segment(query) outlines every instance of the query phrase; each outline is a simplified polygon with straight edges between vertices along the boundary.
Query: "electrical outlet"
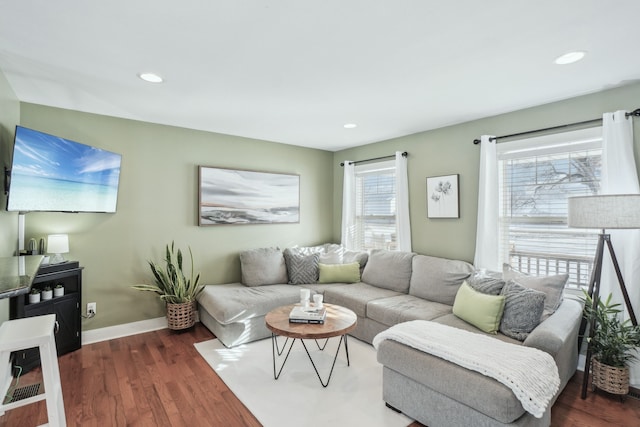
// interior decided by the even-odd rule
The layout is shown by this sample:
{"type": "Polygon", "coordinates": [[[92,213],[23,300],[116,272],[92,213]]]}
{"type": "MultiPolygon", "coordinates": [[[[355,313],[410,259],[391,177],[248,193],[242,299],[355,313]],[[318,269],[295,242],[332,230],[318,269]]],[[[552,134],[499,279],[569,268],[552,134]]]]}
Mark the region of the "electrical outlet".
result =
{"type": "Polygon", "coordinates": [[[91,303],[87,303],[86,315],[87,317],[91,317],[95,316],[96,312],[96,308],[97,304],[96,302],[89,302],[91,303]]]}

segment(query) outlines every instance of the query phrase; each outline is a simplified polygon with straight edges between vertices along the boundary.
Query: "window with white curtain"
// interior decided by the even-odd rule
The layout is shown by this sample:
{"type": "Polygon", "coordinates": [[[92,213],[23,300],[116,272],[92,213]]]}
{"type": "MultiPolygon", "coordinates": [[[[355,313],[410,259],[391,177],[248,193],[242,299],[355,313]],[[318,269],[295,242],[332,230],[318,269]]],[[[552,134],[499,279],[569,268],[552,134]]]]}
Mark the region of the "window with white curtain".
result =
{"type": "Polygon", "coordinates": [[[599,194],[602,158],[602,128],[593,128],[498,144],[499,187],[500,207],[499,223],[500,235],[500,262],[509,264],[516,270],[532,275],[569,274],[568,288],[577,288],[588,285],[597,243],[597,230],[584,230],[567,227],[567,197],[599,194]]]}
{"type": "Polygon", "coordinates": [[[395,175],[396,169],[394,160],[374,163],[355,165],[355,206],[356,212],[355,235],[355,245],[357,250],[365,250],[379,248],[393,250],[397,249],[396,222],[396,194],[395,175]]]}

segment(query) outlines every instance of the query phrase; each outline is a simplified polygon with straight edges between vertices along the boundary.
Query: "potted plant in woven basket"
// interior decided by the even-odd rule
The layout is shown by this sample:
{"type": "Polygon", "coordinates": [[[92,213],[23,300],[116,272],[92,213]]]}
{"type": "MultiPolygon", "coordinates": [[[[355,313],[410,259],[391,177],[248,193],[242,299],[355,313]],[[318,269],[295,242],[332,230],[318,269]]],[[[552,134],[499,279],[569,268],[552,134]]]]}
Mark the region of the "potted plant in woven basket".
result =
{"type": "Polygon", "coordinates": [[[194,275],[194,268],[193,257],[190,247],[189,250],[191,265],[189,278],[186,277],[183,268],[183,255],[179,248],[176,253],[173,241],[170,246],[166,245],[164,265],[159,265],[152,261],[148,262],[154,277],[155,285],[139,284],[131,286],[136,290],[155,292],[166,303],[168,328],[174,330],[179,330],[189,328],[195,324],[196,298],[204,289],[204,285],[199,284],[200,274],[194,275]]]}
{"type": "Polygon", "coordinates": [[[607,392],[618,395],[626,395],[629,390],[629,371],[628,362],[637,357],[636,351],[640,344],[640,327],[633,325],[629,319],[620,321],[621,304],[611,302],[612,297],[610,293],[605,300],[600,298],[594,308],[592,299],[585,291],[585,301],[584,318],[588,321],[593,321],[593,337],[586,337],[592,352],[591,364],[592,380],[592,390],[598,388],[607,392]]]}

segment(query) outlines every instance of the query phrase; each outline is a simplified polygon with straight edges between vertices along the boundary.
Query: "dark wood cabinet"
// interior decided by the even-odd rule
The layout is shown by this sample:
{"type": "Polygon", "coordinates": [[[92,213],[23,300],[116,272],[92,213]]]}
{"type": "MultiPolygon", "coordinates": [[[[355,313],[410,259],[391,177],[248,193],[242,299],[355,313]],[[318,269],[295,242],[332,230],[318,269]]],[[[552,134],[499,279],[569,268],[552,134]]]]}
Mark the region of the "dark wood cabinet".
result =
{"type": "MultiPolygon", "coordinates": [[[[12,319],[49,314],[55,314],[57,330],[55,336],[58,356],[81,348],[81,317],[82,269],[77,261],[70,261],[60,264],[40,266],[31,288],[43,289],[48,286],[52,288],[61,283],[64,287],[64,295],[36,303],[29,303],[29,294],[21,295],[11,298],[10,303],[10,318],[12,319]]],[[[21,367],[23,372],[29,371],[40,364],[38,351],[34,348],[21,351],[14,353],[13,365],[21,367]]]]}

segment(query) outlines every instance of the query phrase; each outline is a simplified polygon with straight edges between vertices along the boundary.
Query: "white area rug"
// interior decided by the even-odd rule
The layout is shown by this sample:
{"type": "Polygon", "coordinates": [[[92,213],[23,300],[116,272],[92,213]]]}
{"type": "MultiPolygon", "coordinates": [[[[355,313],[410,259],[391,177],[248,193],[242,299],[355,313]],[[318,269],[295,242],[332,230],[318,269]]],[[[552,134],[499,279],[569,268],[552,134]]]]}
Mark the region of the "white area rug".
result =
{"type": "MultiPolygon", "coordinates": [[[[265,427],[312,426],[339,426],[344,425],[376,427],[407,427],[413,420],[386,407],[382,397],[382,366],[376,360],[376,353],[372,346],[350,337],[348,341],[351,366],[347,366],[343,345],[340,351],[329,385],[323,388],[300,342],[296,341],[284,368],[278,380],[274,380],[271,339],[266,339],[228,349],[216,339],[194,344],[197,350],[233,392],[265,427]]],[[[324,381],[328,375],[338,342],[338,338],[332,338],[323,352],[318,350],[314,342],[307,339],[306,343],[324,381]]],[[[285,339],[279,338],[280,346],[285,339]]],[[[281,358],[277,363],[278,368],[281,363],[281,358]]]]}

